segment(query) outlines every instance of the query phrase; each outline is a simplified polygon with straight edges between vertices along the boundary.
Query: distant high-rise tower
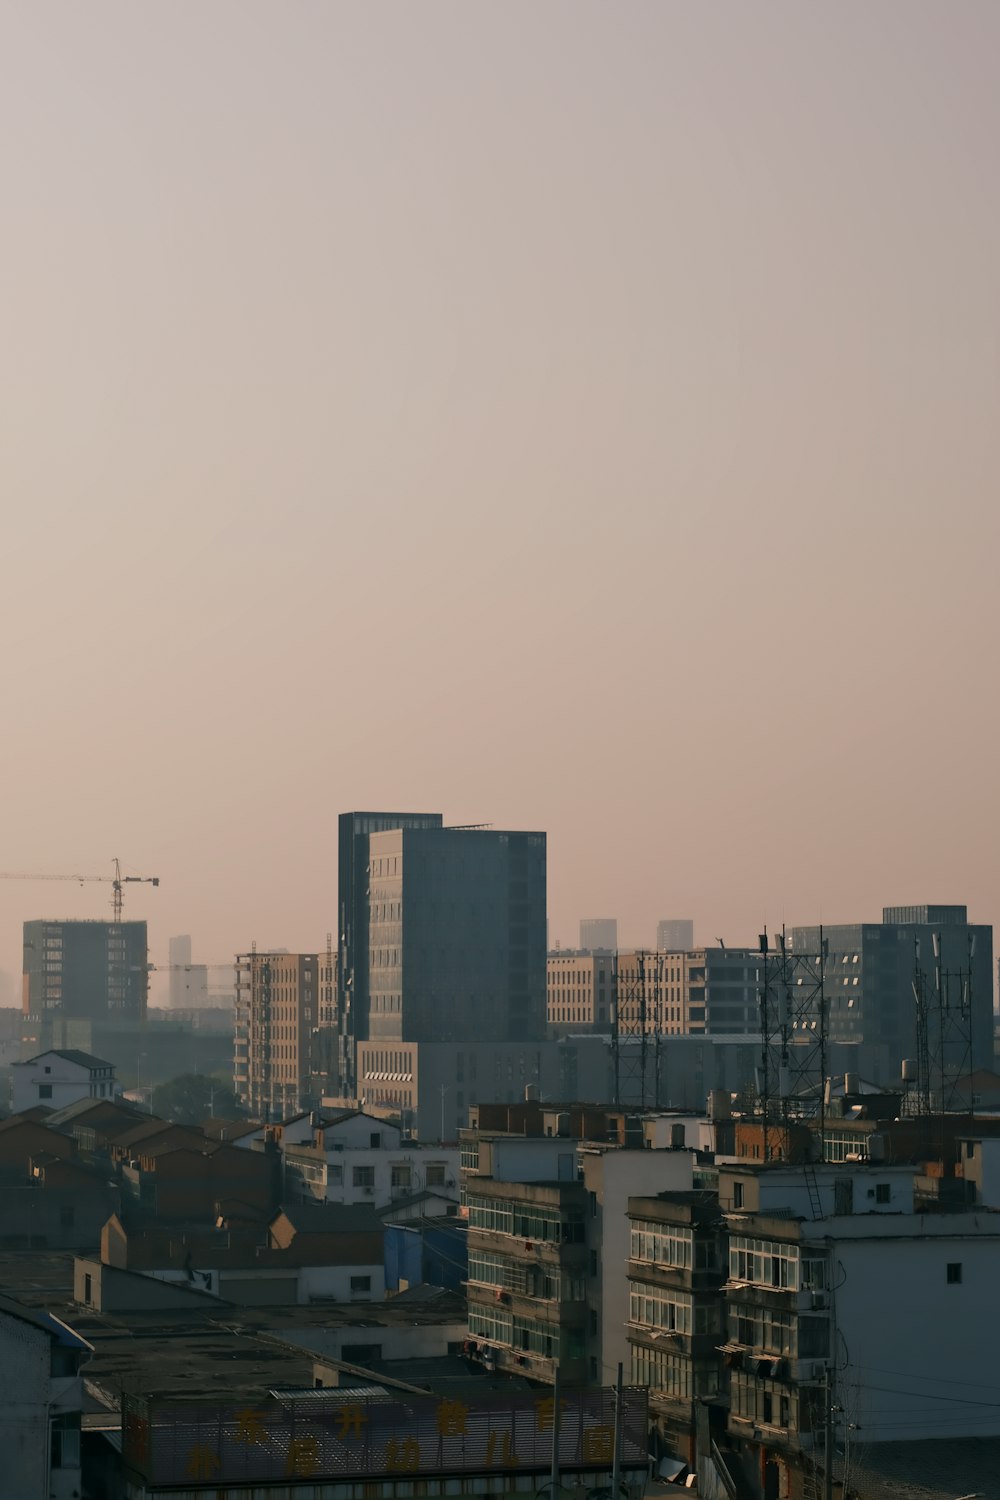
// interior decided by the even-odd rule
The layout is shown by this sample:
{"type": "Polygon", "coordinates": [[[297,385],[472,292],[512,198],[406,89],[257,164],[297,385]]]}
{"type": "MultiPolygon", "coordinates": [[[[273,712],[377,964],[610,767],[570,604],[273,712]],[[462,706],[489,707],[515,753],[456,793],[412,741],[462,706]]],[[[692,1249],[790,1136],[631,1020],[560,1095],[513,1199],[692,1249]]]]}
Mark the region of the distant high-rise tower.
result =
{"type": "Polygon", "coordinates": [[[525,1041],[546,1036],[546,834],[539,832],[439,827],[385,831],[370,837],[368,1018],[365,1035],[372,1041],[525,1041]]]}
{"type": "Polygon", "coordinates": [[[676,952],[685,952],[694,950],[694,925],[692,919],[665,919],[658,922],[656,936],[656,948],[661,951],[676,952]]]}
{"type": "Polygon", "coordinates": [[[338,1054],[339,1092],[351,1098],[357,1093],[356,1044],[367,1037],[368,999],[370,837],[374,834],[401,828],[440,828],[444,822],[441,814],[369,812],[349,812],[339,816],[338,873],[338,1054]]]}
{"type": "Polygon", "coordinates": [[[170,938],[168,942],[169,982],[169,1004],[171,1009],[182,1008],[186,1002],[186,971],[190,969],[192,962],[192,943],[189,935],[178,935],[170,938]]]}
{"type": "Polygon", "coordinates": [[[52,1046],[52,1025],[65,1020],[114,1021],[139,1021],[146,1017],[148,982],[147,925],[144,921],[113,922],[97,920],[57,921],[41,919],[23,923],[23,1012],[34,1024],[38,1047],[52,1046]]]}
{"type": "Polygon", "coordinates": [[[580,923],[580,949],[585,952],[604,951],[615,951],[618,946],[618,923],[616,918],[598,918],[594,919],[583,919],[580,923]]]}

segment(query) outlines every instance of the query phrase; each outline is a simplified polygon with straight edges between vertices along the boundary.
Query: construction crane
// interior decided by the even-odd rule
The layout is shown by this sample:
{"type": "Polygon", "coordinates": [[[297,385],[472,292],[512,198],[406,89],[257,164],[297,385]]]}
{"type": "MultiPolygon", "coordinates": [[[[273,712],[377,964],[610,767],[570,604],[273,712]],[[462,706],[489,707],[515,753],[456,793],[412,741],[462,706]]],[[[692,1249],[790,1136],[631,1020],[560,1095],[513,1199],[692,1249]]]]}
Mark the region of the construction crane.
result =
{"type": "Polygon", "coordinates": [[[148,883],[157,888],[160,882],[159,877],[147,877],[135,875],[122,875],[120,859],[114,858],[114,875],[75,874],[71,875],[26,873],[12,873],[0,872],[0,879],[5,880],[30,881],[41,880],[84,883],[111,883],[113,887],[113,919],[116,924],[121,922],[123,906],[123,887],[125,883],[148,883]]]}

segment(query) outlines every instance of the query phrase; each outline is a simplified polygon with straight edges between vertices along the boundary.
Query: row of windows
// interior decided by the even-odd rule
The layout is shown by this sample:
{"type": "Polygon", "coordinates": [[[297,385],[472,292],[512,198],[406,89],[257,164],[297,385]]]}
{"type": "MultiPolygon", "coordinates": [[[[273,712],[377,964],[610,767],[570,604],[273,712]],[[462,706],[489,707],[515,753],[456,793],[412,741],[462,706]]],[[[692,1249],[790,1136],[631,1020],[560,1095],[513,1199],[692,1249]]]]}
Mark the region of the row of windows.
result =
{"type": "Polygon", "coordinates": [[[799,1247],[781,1242],[734,1236],[730,1239],[729,1260],[729,1279],[785,1290],[797,1290],[802,1287],[818,1290],[825,1288],[825,1261],[817,1259],[806,1259],[800,1263],[799,1247]]]}
{"type": "Polygon", "coordinates": [[[584,1240],[584,1225],[582,1220],[564,1216],[556,1205],[551,1207],[524,1205],[506,1200],[470,1195],[468,1199],[468,1215],[470,1228],[503,1233],[534,1242],[579,1243],[584,1240]]]}
{"type": "Polygon", "coordinates": [[[715,1332],[719,1327],[717,1306],[700,1304],[693,1306],[691,1297],[669,1290],[646,1286],[640,1287],[632,1282],[630,1293],[630,1322],[635,1325],[684,1334],[702,1334],[715,1332]]]}
{"type": "Polygon", "coordinates": [[[678,1400],[690,1400],[696,1397],[713,1397],[718,1392],[718,1374],[711,1368],[694,1373],[690,1359],[683,1355],[632,1345],[630,1360],[630,1378],[632,1384],[648,1386],[652,1390],[678,1400]]]}
{"type": "Polygon", "coordinates": [[[630,1259],[672,1267],[687,1268],[692,1267],[693,1251],[693,1234],[691,1230],[636,1219],[632,1224],[630,1234],[630,1259]]]}
{"type": "Polygon", "coordinates": [[[770,1382],[762,1382],[744,1374],[733,1372],[730,1382],[730,1406],[734,1416],[764,1425],[776,1425],[786,1428],[798,1427],[797,1399],[788,1391],[770,1382]]]}
{"type": "Polygon", "coordinates": [[[584,1301],[586,1297],[586,1280],[582,1277],[569,1275],[556,1267],[530,1266],[492,1252],[475,1250],[468,1254],[468,1278],[471,1282],[549,1301],[584,1301]]]}

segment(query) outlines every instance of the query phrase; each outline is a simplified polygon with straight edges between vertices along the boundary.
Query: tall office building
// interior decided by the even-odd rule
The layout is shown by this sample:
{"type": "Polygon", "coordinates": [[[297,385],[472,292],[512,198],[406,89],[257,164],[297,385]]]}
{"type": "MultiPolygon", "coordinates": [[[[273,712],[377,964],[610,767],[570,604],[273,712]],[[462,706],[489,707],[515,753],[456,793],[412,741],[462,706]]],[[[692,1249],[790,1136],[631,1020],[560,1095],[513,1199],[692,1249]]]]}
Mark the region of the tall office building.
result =
{"type": "MultiPolygon", "coordinates": [[[[898,1084],[902,1059],[917,1057],[916,1010],[913,989],[918,943],[921,967],[926,971],[933,1006],[935,978],[934,939],[939,936],[942,969],[950,1011],[945,1015],[945,1068],[991,1068],[993,1063],[993,950],[991,925],[968,923],[966,906],[922,905],[884,908],[882,922],[836,925],[821,929],[826,946],[825,987],[829,1010],[829,1034],[834,1041],[864,1043],[865,1064],[873,1082],[889,1087],[898,1084]],[[971,1059],[964,1061],[956,1022],[961,1001],[959,976],[970,969],[970,942],[976,939],[971,959],[970,1011],[971,1059]]],[[[818,927],[796,927],[790,932],[793,951],[818,953],[822,933],[818,927]]],[[[940,1035],[931,1043],[940,1046],[940,1035]]]]}
{"type": "Polygon", "coordinates": [[[478,828],[410,827],[369,835],[370,867],[366,1037],[372,1041],[524,1041],[546,1037],[546,836],[538,832],[512,832],[478,828]]]}
{"type": "Polygon", "coordinates": [[[60,921],[41,919],[23,923],[23,1013],[33,1023],[40,1046],[52,1045],[52,1024],[66,1020],[141,1022],[146,1016],[148,985],[147,923],[140,921],[111,922],[98,920],[60,921]]]}
{"type": "Polygon", "coordinates": [[[337,1054],[338,1092],[349,1097],[357,1094],[357,1043],[367,1038],[368,1005],[369,905],[370,838],[377,833],[400,828],[432,829],[442,827],[442,814],[351,812],[340,815],[338,829],[338,931],[337,1054]]]}
{"type": "Polygon", "coordinates": [[[618,944],[618,924],[616,918],[581,919],[579,949],[586,952],[617,950],[618,944]]]}
{"type": "Polygon", "coordinates": [[[694,925],[692,919],[665,919],[658,923],[656,933],[656,945],[657,949],[674,953],[691,951],[694,947],[694,925]]]}
{"type": "Polygon", "coordinates": [[[192,945],[190,935],[180,935],[168,939],[169,981],[169,1005],[171,1009],[200,1008],[208,1004],[207,984],[208,979],[206,966],[192,964],[192,945]]]}

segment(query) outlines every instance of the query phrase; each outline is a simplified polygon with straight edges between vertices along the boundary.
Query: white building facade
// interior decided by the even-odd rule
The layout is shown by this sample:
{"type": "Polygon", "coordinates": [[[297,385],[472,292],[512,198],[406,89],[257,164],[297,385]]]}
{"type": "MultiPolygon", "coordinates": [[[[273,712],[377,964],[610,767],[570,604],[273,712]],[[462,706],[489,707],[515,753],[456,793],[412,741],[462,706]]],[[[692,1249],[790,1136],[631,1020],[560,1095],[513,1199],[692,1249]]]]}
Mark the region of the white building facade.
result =
{"type": "Polygon", "coordinates": [[[332,1118],[304,1116],[281,1127],[280,1142],[286,1196],[289,1202],[313,1203],[368,1204],[378,1211],[420,1196],[423,1215],[457,1210],[459,1199],[459,1150],[457,1146],[422,1146],[410,1140],[403,1141],[401,1128],[357,1110],[332,1118]]]}
{"type": "Polygon", "coordinates": [[[111,1063],[87,1053],[71,1049],[54,1049],[12,1066],[12,1111],[16,1113],[41,1105],[54,1111],[86,1099],[114,1099],[119,1093],[115,1068],[111,1063]]]}

